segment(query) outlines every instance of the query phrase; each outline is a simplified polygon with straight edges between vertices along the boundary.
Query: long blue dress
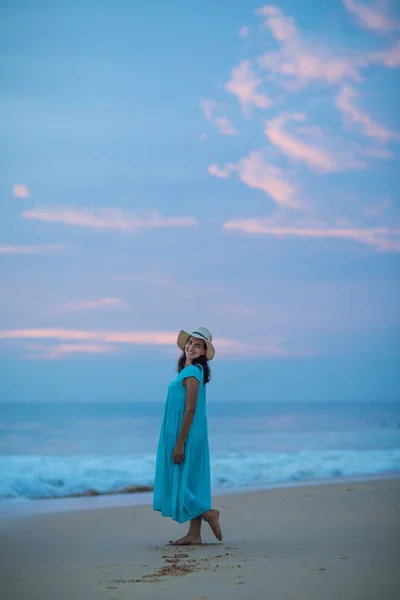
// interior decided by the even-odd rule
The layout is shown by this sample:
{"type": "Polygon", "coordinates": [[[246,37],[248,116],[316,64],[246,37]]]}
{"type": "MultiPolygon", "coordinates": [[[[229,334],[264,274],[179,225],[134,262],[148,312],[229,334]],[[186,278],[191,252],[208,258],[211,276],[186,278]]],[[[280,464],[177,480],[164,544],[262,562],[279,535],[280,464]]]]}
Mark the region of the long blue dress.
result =
{"type": "Polygon", "coordinates": [[[201,365],[188,365],[177,375],[176,379],[169,384],[160,434],[157,453],[153,503],[153,509],[161,512],[162,516],[168,516],[179,523],[183,523],[200,515],[211,508],[210,459],[209,455],[208,432],[206,410],[206,392],[203,380],[203,369],[201,365]],[[180,430],[186,407],[186,389],[183,384],[183,379],[194,376],[199,382],[198,395],[195,415],[185,443],[184,458],[182,464],[174,464],[172,455],[180,430]]]}

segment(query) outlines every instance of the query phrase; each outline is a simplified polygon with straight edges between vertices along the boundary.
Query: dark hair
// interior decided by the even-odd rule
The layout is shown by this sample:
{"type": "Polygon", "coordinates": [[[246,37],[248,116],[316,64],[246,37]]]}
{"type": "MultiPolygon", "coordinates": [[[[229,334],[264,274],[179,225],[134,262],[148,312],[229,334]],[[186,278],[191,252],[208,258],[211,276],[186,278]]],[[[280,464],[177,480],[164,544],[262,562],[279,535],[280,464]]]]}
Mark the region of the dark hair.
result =
{"type": "MultiPolygon", "coordinates": [[[[192,362],[193,365],[199,364],[203,367],[204,377],[204,384],[206,384],[210,381],[211,377],[211,371],[209,366],[208,361],[205,355],[195,358],[192,362]]],[[[184,351],[178,359],[177,370],[178,373],[184,369],[186,361],[186,356],[184,351]]]]}

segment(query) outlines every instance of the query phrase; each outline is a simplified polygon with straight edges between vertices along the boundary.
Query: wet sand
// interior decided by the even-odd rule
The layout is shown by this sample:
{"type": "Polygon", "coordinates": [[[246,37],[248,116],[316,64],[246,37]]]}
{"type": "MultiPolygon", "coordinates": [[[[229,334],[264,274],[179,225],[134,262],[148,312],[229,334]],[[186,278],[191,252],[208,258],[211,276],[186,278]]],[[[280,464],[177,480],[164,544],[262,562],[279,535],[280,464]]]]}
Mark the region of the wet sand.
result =
{"type": "Polygon", "coordinates": [[[181,598],[187,600],[230,599],[267,600],[397,600],[400,596],[400,478],[359,482],[277,489],[217,497],[214,506],[220,510],[224,541],[218,544],[207,525],[203,525],[205,545],[179,548],[166,546],[167,540],[184,535],[186,529],[152,511],[151,506],[115,507],[26,517],[10,521],[0,534],[0,596],[6,600],[49,600],[134,599],[181,598]]]}

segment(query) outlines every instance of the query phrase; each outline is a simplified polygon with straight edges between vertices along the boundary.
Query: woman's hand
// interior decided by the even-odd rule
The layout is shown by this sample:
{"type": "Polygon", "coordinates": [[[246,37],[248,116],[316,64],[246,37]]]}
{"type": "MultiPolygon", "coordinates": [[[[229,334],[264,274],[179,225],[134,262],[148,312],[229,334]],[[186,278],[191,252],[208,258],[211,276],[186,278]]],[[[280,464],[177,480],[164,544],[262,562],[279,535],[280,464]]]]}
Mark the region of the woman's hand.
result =
{"type": "Polygon", "coordinates": [[[184,459],[184,446],[179,444],[176,444],[176,445],[173,452],[173,460],[174,464],[180,464],[184,459]]]}

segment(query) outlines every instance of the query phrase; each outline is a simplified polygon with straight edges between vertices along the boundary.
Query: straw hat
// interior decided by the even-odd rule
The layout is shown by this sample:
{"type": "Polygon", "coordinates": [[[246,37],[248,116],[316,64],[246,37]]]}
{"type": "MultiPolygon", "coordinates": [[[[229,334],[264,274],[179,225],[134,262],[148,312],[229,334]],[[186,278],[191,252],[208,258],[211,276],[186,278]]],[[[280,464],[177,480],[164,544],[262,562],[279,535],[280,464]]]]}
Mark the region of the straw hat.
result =
{"type": "Polygon", "coordinates": [[[177,340],[177,344],[180,349],[184,351],[185,346],[189,337],[193,337],[202,339],[205,341],[207,349],[206,356],[207,360],[212,360],[215,354],[215,350],[212,344],[212,336],[211,332],[207,329],[203,327],[200,327],[190,333],[184,330],[181,330],[178,336],[177,340]]]}

